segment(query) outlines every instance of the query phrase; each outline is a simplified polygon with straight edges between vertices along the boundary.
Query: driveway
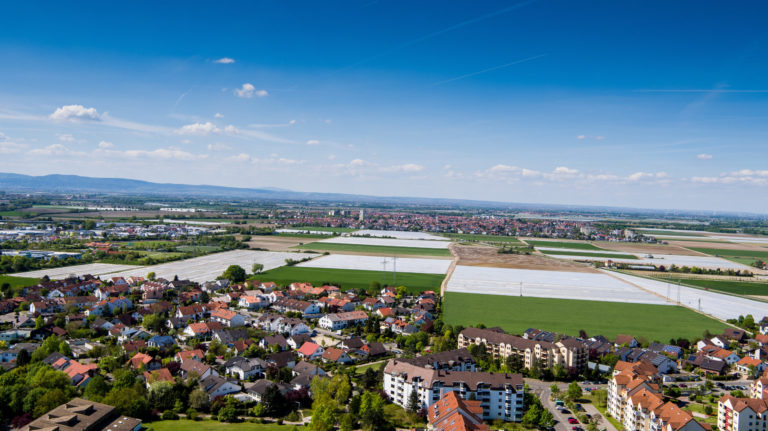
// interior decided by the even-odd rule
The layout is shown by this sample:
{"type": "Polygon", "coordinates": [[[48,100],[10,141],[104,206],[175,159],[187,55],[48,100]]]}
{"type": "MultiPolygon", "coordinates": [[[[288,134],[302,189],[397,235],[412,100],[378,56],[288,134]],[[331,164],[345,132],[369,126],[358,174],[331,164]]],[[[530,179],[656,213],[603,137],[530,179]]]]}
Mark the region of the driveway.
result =
{"type": "MultiPolygon", "coordinates": [[[[540,399],[544,408],[548,409],[553,415],[557,423],[555,426],[555,431],[570,431],[573,425],[567,423],[568,417],[576,417],[574,413],[564,415],[557,410],[553,401],[550,401],[551,392],[550,387],[553,382],[544,382],[539,380],[529,379],[525,379],[525,382],[540,399]]],[[[609,431],[618,431],[608,420],[601,415],[594,405],[586,403],[581,404],[587,413],[593,417],[601,419],[597,428],[609,431]]],[[[562,394],[566,392],[568,384],[559,382],[557,384],[562,394]]],[[[582,429],[586,429],[586,424],[578,424],[582,429]]],[[[593,387],[599,385],[588,385],[586,386],[593,387]]]]}

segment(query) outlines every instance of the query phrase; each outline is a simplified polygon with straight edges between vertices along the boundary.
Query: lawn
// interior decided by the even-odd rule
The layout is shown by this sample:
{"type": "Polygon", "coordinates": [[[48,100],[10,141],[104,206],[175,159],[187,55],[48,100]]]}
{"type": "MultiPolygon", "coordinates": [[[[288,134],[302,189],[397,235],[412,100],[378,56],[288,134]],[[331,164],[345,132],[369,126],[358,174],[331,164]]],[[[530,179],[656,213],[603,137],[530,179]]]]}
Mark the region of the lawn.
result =
{"type": "Polygon", "coordinates": [[[441,235],[455,240],[468,241],[477,241],[481,242],[502,243],[521,243],[516,237],[510,236],[489,235],[479,234],[465,234],[445,233],[441,235]]]}
{"type": "Polygon", "coordinates": [[[354,228],[336,227],[329,227],[307,226],[300,227],[286,227],[286,229],[304,230],[311,231],[321,231],[338,233],[349,232],[353,232],[359,230],[354,228]]]}
{"type": "Polygon", "coordinates": [[[11,287],[13,289],[20,287],[23,287],[35,285],[39,283],[39,279],[35,278],[31,278],[19,277],[4,275],[0,275],[0,285],[8,283],[11,287]]]}
{"type": "Polygon", "coordinates": [[[346,244],[326,242],[314,242],[292,247],[299,249],[321,251],[343,251],[364,253],[364,252],[381,254],[386,256],[399,255],[428,256],[451,256],[450,250],[442,248],[428,248],[410,247],[388,246],[369,245],[359,244],[346,244]]]}
{"type": "Polygon", "coordinates": [[[532,246],[536,247],[557,248],[573,249],[590,250],[604,250],[587,242],[576,242],[554,241],[537,240],[525,239],[525,242],[532,246]]]}
{"type": "Polygon", "coordinates": [[[407,286],[409,292],[418,293],[427,290],[439,290],[445,274],[397,273],[396,283],[393,283],[393,274],[389,272],[384,273],[377,271],[338,269],[289,266],[283,266],[259,274],[253,277],[261,281],[272,281],[280,285],[285,286],[295,282],[308,282],[317,286],[326,285],[334,285],[339,287],[343,290],[354,289],[368,289],[373,281],[377,281],[383,285],[392,284],[407,286]]]}
{"type": "Polygon", "coordinates": [[[735,250],[711,248],[686,247],[692,250],[711,255],[724,258],[741,264],[750,265],[756,260],[760,260],[764,261],[768,260],[768,248],[764,251],[752,250],[735,250]]]}
{"type": "MultiPolygon", "coordinates": [[[[155,431],[221,431],[225,430],[242,431],[290,431],[295,425],[278,425],[274,423],[266,424],[260,424],[247,422],[235,423],[224,423],[216,421],[206,420],[199,421],[183,420],[166,420],[164,421],[157,421],[144,424],[146,427],[155,431]]],[[[299,429],[303,431],[304,427],[297,427],[299,429]]]]}
{"type": "Polygon", "coordinates": [[[576,336],[582,328],[590,335],[603,335],[612,340],[617,334],[628,334],[665,342],[673,337],[700,338],[707,328],[712,333],[722,333],[726,325],[683,307],[673,306],[542,298],[474,294],[447,292],[444,302],[444,320],[450,324],[468,326],[482,323],[489,327],[499,326],[512,333],[522,334],[527,328],[537,328],[576,336]]]}
{"type": "Polygon", "coordinates": [[[638,259],[637,256],[631,254],[615,253],[590,253],[574,251],[564,249],[562,250],[538,250],[542,253],[548,255],[563,255],[576,256],[595,257],[619,259],[638,259]]]}

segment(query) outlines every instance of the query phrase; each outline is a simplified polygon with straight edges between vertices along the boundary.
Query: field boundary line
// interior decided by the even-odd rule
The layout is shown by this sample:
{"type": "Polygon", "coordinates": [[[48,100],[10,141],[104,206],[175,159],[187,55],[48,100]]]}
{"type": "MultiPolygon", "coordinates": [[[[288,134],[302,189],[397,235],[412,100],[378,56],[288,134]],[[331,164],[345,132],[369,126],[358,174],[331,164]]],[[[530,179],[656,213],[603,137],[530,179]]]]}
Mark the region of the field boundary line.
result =
{"type": "Polygon", "coordinates": [[[451,243],[448,248],[452,255],[453,255],[453,259],[447,270],[446,275],[441,285],[440,295],[442,299],[445,295],[445,292],[447,288],[448,282],[449,282],[458,263],[459,259],[458,253],[455,252],[453,248],[453,243],[451,243]]]}

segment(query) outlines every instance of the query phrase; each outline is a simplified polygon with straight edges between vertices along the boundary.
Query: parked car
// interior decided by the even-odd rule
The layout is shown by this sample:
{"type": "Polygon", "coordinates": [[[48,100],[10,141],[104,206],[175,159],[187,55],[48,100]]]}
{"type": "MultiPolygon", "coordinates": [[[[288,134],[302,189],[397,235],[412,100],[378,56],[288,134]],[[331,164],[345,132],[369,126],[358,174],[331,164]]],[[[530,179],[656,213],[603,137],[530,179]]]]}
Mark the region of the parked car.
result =
{"type": "Polygon", "coordinates": [[[571,417],[568,418],[568,423],[571,424],[578,424],[579,422],[575,418],[571,417]]]}

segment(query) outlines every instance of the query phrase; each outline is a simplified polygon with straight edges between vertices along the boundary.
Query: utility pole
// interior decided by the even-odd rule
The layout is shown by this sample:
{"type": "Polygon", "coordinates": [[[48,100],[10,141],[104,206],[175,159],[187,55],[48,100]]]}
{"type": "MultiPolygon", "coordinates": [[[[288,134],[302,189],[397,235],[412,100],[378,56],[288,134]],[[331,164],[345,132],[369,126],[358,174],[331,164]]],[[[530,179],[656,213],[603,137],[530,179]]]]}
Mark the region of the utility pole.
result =
{"type": "Polygon", "coordinates": [[[678,279],[677,292],[677,301],[678,305],[681,305],[680,292],[680,283],[681,283],[680,279],[678,279]]]}
{"type": "Polygon", "coordinates": [[[520,281],[520,289],[519,293],[520,297],[522,297],[522,293],[523,283],[524,282],[520,281]]]}

